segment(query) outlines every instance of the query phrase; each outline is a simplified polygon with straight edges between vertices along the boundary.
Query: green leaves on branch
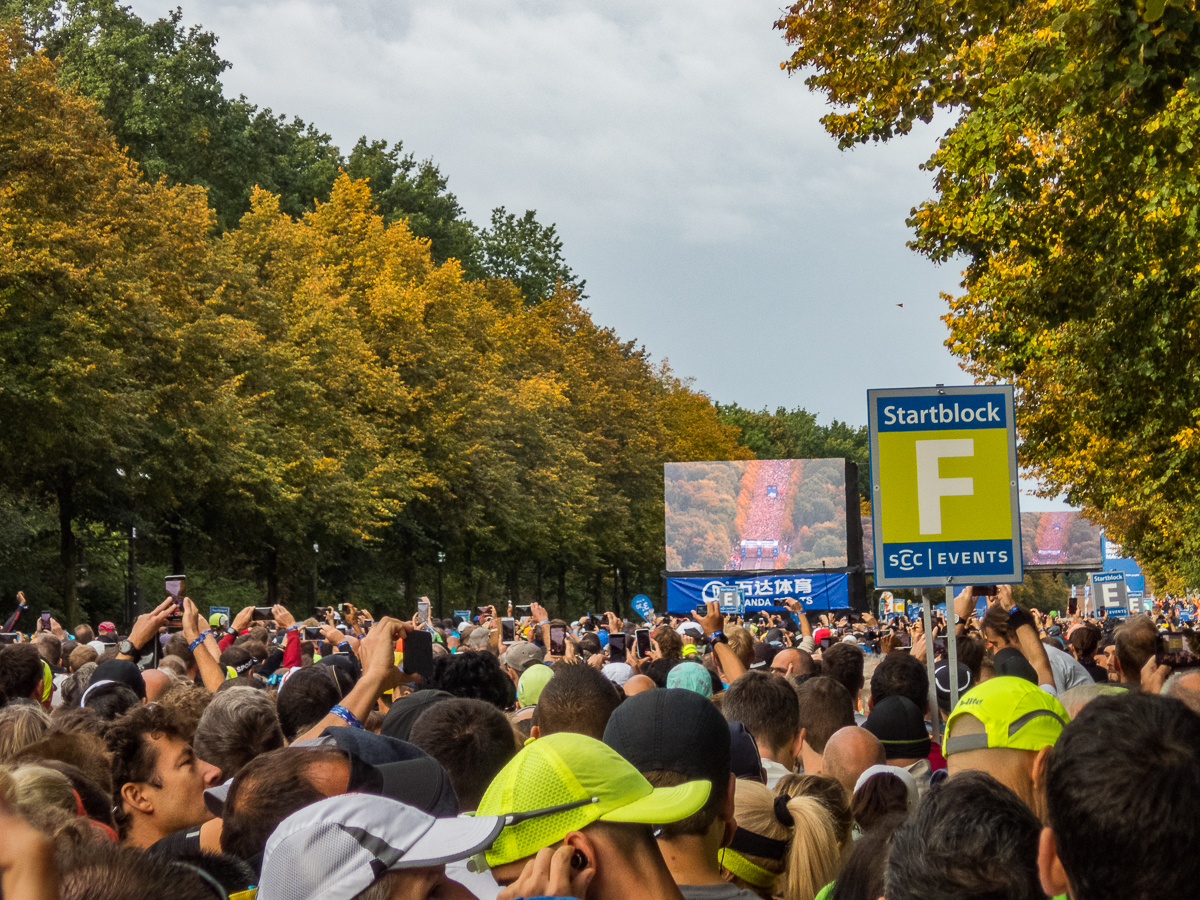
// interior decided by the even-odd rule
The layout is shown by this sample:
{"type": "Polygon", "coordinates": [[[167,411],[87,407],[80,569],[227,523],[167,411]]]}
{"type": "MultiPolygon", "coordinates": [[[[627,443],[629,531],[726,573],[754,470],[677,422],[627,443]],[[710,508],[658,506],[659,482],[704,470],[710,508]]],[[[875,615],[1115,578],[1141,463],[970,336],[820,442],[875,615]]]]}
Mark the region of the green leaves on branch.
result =
{"type": "Polygon", "coordinates": [[[1196,148],[1200,134],[1200,18],[1190,6],[1158,2],[1063,3],[1028,0],[979,0],[950,4],[797,2],[778,24],[796,50],[784,67],[812,72],[806,82],[840,107],[823,122],[843,146],[900,135],[941,109],[952,123],[925,167],[934,175],[935,196],[912,211],[913,248],[937,261],[965,263],[962,295],[948,298],[949,347],[979,380],[1013,380],[1017,386],[1022,462],[1043,479],[1050,493],[1065,492],[1172,587],[1200,580],[1200,476],[1200,373],[1196,369],[1200,300],[1200,162],[1196,148]]]}

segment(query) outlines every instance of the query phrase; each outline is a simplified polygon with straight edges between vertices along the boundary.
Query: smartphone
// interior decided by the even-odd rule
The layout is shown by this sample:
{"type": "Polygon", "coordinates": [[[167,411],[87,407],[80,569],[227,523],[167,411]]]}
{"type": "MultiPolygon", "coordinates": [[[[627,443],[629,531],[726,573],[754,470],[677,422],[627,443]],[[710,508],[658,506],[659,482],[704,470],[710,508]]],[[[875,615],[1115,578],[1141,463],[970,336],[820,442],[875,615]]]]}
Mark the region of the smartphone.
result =
{"type": "Polygon", "coordinates": [[[609,653],[609,658],[611,662],[625,662],[627,654],[626,649],[626,634],[622,632],[614,632],[609,637],[608,645],[609,653]]]}
{"type": "Polygon", "coordinates": [[[180,632],[183,630],[182,613],[177,612],[163,620],[168,633],[180,632]]]}
{"type": "Polygon", "coordinates": [[[821,649],[828,649],[831,645],[832,641],[831,638],[825,637],[820,640],[819,644],[821,649]]]}
{"type": "Polygon", "coordinates": [[[511,617],[502,617],[500,621],[501,623],[501,641],[505,643],[511,643],[515,641],[515,620],[511,617]]]}
{"type": "Polygon", "coordinates": [[[417,606],[417,621],[420,626],[428,626],[430,617],[430,604],[428,600],[420,600],[417,606]]]}
{"type": "Polygon", "coordinates": [[[433,669],[433,637],[431,633],[426,631],[418,631],[407,634],[403,640],[403,672],[410,675],[419,674],[423,681],[427,681],[432,677],[433,669]]]}
{"type": "Polygon", "coordinates": [[[565,629],[560,626],[552,626],[550,629],[550,656],[565,656],[566,651],[565,634],[565,629]]]}
{"type": "Polygon", "coordinates": [[[49,631],[51,627],[51,612],[47,610],[43,610],[40,615],[42,630],[45,631],[49,631]]]}
{"type": "Polygon", "coordinates": [[[171,597],[177,599],[183,596],[186,582],[186,576],[182,575],[168,575],[164,579],[166,593],[171,597]]]}
{"type": "Polygon", "coordinates": [[[997,596],[997,588],[995,585],[985,586],[977,586],[972,586],[972,592],[971,596],[976,597],[992,597],[997,596]]]}
{"type": "Polygon", "coordinates": [[[636,655],[639,659],[648,657],[651,651],[651,641],[649,629],[645,628],[635,629],[635,639],[636,655]]]}
{"type": "Polygon", "coordinates": [[[1192,634],[1188,632],[1168,632],[1160,635],[1159,642],[1158,664],[1170,666],[1173,670],[1200,668],[1200,657],[1195,654],[1192,649],[1192,634]]]}
{"type": "Polygon", "coordinates": [[[20,634],[14,632],[10,633],[4,632],[0,632],[0,645],[19,643],[20,634]]]}
{"type": "Polygon", "coordinates": [[[274,621],[273,607],[255,607],[251,617],[251,621],[274,621]]]}
{"type": "Polygon", "coordinates": [[[695,607],[695,614],[702,617],[707,615],[707,604],[700,604],[695,607]]]}
{"type": "Polygon", "coordinates": [[[305,626],[304,631],[304,640],[317,641],[323,640],[323,636],[320,628],[313,626],[305,626]]]}

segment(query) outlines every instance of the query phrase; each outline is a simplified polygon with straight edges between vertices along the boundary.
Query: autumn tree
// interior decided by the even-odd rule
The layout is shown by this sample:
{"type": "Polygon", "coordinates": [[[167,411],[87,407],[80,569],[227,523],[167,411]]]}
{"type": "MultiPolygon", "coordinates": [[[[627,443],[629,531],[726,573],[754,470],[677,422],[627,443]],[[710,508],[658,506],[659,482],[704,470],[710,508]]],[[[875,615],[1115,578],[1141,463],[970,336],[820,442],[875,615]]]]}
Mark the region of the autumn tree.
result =
{"type": "Polygon", "coordinates": [[[1198,176],[1200,21],[1192,5],[1160,0],[1098,3],[970,0],[955,5],[801,0],[777,24],[796,49],[784,68],[799,73],[835,107],[822,121],[843,147],[895,137],[940,114],[950,126],[924,167],[933,173],[935,196],[912,211],[913,247],[936,262],[966,261],[962,293],[948,300],[949,346],[976,380],[1015,382],[1022,464],[1042,479],[1048,493],[1064,492],[1154,571],[1173,573],[1177,586],[1200,578],[1200,381],[1197,377],[1198,176]]]}

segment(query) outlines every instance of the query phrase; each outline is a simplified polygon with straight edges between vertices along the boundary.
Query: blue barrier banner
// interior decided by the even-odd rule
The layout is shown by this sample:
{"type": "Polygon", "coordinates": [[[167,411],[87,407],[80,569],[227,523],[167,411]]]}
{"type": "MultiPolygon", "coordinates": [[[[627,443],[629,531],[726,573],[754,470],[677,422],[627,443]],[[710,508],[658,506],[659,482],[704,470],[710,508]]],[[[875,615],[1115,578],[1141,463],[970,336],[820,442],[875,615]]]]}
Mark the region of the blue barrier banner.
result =
{"type": "Polygon", "coordinates": [[[849,607],[849,588],[848,575],[844,573],[828,573],[795,575],[781,574],[768,577],[751,577],[732,573],[726,576],[690,577],[668,577],[667,582],[667,612],[674,614],[687,614],[706,601],[719,601],[721,588],[741,590],[744,611],[784,611],[783,598],[796,599],[807,610],[845,609],[849,607]]]}

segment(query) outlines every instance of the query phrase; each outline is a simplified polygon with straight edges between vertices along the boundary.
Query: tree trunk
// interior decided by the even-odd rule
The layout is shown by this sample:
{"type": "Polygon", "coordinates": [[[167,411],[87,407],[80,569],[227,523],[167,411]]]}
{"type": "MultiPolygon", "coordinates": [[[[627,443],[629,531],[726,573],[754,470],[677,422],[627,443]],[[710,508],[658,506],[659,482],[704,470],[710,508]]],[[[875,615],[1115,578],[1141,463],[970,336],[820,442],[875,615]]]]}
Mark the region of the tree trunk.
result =
{"type": "Polygon", "coordinates": [[[73,478],[64,472],[60,476],[56,491],[57,495],[60,527],[60,573],[62,580],[62,589],[63,611],[65,618],[64,625],[68,631],[82,622],[77,595],[77,573],[78,553],[76,540],[73,530],[73,521],[75,510],[73,491],[74,485],[73,478]]]}
{"type": "Polygon", "coordinates": [[[565,561],[560,561],[558,568],[557,579],[557,607],[554,613],[561,618],[565,618],[566,596],[566,581],[567,569],[565,561]]]}
{"type": "Polygon", "coordinates": [[[544,606],[543,587],[542,581],[543,569],[543,565],[542,561],[539,557],[536,561],[536,599],[539,604],[544,606]]]}
{"type": "Polygon", "coordinates": [[[506,581],[506,590],[508,603],[514,607],[518,605],[520,597],[519,580],[519,564],[515,562],[509,565],[506,581]]]}
{"type": "Polygon", "coordinates": [[[177,516],[172,518],[169,526],[170,538],[170,547],[172,563],[172,570],[171,574],[184,574],[183,562],[182,531],[182,527],[177,516]]]}
{"type": "Polygon", "coordinates": [[[276,547],[270,547],[267,554],[266,567],[267,596],[266,605],[272,606],[279,602],[278,553],[276,547]]]}

